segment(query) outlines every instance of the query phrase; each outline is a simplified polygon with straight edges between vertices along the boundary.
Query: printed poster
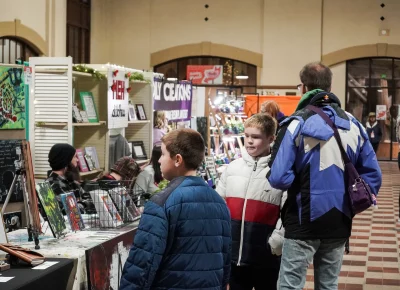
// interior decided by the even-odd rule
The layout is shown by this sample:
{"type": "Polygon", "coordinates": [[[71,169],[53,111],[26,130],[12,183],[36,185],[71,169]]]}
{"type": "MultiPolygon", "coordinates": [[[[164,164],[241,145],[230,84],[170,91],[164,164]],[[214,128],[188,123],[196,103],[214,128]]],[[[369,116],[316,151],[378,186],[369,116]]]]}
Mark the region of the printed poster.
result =
{"type": "Polygon", "coordinates": [[[167,119],[170,121],[186,121],[191,119],[192,97],[192,83],[187,81],[176,82],[168,81],[164,81],[155,77],[153,84],[154,88],[153,87],[154,110],[165,111],[167,119]]]}
{"type": "Polygon", "coordinates": [[[376,105],[376,120],[386,120],[387,118],[387,106],[385,105],[376,105]]]}
{"type": "Polygon", "coordinates": [[[1,66],[0,69],[0,129],[23,129],[26,127],[25,96],[25,86],[23,72],[23,68],[1,66]]]}
{"type": "Polygon", "coordinates": [[[125,71],[123,70],[114,69],[110,68],[108,71],[108,126],[109,129],[124,128],[128,126],[129,95],[128,94],[127,89],[129,86],[129,82],[128,78],[125,78],[125,71]]]}
{"type": "Polygon", "coordinates": [[[218,85],[223,83],[223,66],[221,65],[188,65],[187,68],[187,76],[188,80],[191,80],[193,84],[216,84],[218,85]]]}

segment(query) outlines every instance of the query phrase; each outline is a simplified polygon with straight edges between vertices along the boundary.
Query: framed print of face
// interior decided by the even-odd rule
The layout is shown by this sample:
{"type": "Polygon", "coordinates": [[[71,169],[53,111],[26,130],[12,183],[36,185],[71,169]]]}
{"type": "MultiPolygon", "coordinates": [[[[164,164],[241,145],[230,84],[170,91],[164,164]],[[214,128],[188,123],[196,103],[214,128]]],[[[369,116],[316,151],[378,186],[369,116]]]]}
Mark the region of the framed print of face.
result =
{"type": "Polygon", "coordinates": [[[144,108],[143,104],[137,104],[136,106],[138,115],[138,119],[141,120],[147,120],[147,119],[144,108]]]}

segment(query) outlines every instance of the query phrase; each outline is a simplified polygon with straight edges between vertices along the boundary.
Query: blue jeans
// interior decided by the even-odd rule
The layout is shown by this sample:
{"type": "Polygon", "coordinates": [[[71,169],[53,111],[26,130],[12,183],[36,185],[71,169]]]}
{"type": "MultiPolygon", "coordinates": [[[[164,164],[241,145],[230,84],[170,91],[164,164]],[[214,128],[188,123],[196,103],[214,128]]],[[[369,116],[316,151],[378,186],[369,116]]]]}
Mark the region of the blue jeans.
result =
{"type": "Polygon", "coordinates": [[[347,239],[333,239],[299,240],[285,239],[284,241],[278,285],[278,290],[299,289],[303,289],[306,281],[307,270],[311,262],[313,262],[314,268],[314,290],[334,290],[338,289],[338,278],[340,273],[344,251],[344,246],[347,239]]]}

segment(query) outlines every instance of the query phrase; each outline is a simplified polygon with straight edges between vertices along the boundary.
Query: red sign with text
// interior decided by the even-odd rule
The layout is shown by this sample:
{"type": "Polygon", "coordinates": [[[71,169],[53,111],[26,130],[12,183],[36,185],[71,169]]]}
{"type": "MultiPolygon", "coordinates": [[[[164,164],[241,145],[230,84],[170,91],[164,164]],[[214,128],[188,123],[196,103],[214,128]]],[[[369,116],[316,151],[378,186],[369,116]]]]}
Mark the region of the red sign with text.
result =
{"type": "Polygon", "coordinates": [[[192,84],[215,84],[219,85],[223,83],[223,66],[221,65],[188,65],[187,68],[187,79],[192,81],[192,84]]]}

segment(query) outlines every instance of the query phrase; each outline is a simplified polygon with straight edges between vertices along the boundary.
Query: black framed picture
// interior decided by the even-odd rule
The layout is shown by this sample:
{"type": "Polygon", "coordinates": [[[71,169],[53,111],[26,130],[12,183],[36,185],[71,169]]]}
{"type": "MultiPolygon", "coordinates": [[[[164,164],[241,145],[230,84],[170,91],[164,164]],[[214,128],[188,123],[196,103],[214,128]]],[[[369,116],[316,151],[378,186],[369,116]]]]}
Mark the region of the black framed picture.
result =
{"type": "Polygon", "coordinates": [[[142,104],[137,104],[136,106],[138,118],[140,120],[147,120],[146,114],[144,109],[144,105],[142,104]]]}
{"type": "Polygon", "coordinates": [[[148,160],[144,145],[143,141],[133,141],[131,142],[132,146],[132,158],[134,158],[136,160],[148,160]]]}

